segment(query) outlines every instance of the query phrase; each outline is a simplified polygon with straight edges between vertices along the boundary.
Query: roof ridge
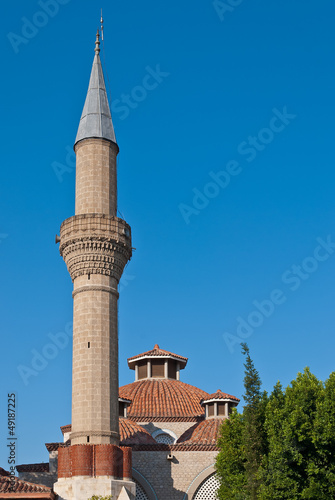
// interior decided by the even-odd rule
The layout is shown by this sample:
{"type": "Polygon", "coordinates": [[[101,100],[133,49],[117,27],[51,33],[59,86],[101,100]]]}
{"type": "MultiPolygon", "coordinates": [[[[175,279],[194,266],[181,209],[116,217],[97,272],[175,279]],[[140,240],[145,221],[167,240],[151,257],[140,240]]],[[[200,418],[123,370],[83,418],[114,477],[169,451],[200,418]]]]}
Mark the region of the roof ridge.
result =
{"type": "Polygon", "coordinates": [[[162,355],[166,355],[178,358],[187,362],[188,358],[171,352],[160,348],[156,343],[154,347],[154,348],[145,352],[138,354],[127,359],[128,362],[136,359],[141,357],[153,355],[157,354],[162,353],[162,355]]]}

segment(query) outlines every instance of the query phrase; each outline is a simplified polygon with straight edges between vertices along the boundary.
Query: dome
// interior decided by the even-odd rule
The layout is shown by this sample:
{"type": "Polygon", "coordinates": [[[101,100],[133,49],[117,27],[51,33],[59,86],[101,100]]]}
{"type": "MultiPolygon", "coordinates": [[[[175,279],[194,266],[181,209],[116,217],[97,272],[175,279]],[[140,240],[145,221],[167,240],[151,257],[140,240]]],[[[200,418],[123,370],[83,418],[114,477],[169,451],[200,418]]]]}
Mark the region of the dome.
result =
{"type": "Polygon", "coordinates": [[[168,420],[191,421],[204,416],[204,409],[201,405],[201,401],[208,398],[208,393],[202,390],[178,380],[168,379],[143,379],[124,386],[119,388],[119,393],[122,398],[130,399],[132,402],[128,409],[127,416],[131,419],[138,421],[151,421],[168,420]]]}
{"type": "Polygon", "coordinates": [[[149,432],[134,422],[124,418],[119,418],[120,445],[123,446],[135,445],[146,444],[156,444],[155,439],[151,436],[149,432]]]}
{"type": "Polygon", "coordinates": [[[186,444],[199,444],[216,445],[219,433],[220,428],[224,419],[215,419],[205,420],[201,422],[194,425],[190,428],[185,431],[178,440],[177,444],[181,443],[186,444]]]}

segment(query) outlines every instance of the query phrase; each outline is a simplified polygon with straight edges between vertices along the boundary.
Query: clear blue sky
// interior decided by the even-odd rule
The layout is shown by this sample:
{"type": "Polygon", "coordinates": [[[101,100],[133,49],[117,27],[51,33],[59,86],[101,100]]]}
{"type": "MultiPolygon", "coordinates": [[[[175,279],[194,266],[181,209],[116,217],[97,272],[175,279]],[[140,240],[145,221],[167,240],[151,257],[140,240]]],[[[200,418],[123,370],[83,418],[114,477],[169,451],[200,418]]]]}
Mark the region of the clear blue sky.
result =
{"type": "MultiPolygon", "coordinates": [[[[132,227],[135,252],[126,270],[120,297],[120,384],[132,382],[135,374],[127,368],[126,358],[158,345],[190,358],[181,380],[213,393],[220,388],[241,398],[243,391],[243,361],[238,344],[244,334],[266,390],[270,390],[279,378],[285,387],[306,365],[324,381],[334,369],[335,289],[335,223],[334,106],[334,2],[326,0],[318,4],[311,0],[238,2],[229,10],[210,1],[128,2],[101,0],[105,21],[105,65],[114,102],[113,120],[119,145],[119,210],[132,227]]],[[[64,332],[72,317],[72,282],[53,239],[64,219],[74,214],[75,176],[71,152],[86,94],[93,57],[94,41],[100,15],[99,2],[84,0],[57,0],[57,6],[42,15],[44,1],[3,2],[1,20],[2,52],[2,141],[0,251],[1,261],[1,321],[0,466],[7,467],[6,431],[7,393],[17,393],[18,463],[48,461],[44,443],[61,440],[60,426],[71,422],[71,344],[63,348],[47,347],[57,333],[64,332]],[[17,367],[31,368],[35,354],[46,352],[52,359],[40,361],[39,370],[24,381],[17,367]],[[59,175],[59,164],[67,168],[59,175]]]]}

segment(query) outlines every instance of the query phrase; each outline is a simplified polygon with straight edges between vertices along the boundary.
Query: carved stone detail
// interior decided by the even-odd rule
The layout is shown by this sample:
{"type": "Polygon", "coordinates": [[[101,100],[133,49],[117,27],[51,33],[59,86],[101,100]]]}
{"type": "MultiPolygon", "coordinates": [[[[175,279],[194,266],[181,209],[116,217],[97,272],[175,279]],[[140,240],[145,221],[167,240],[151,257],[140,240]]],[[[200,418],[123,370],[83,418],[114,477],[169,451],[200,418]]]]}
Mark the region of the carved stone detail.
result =
{"type": "Polygon", "coordinates": [[[114,437],[119,438],[119,436],[116,432],[110,431],[97,431],[89,430],[87,431],[86,431],[70,433],[70,437],[69,435],[70,440],[85,436],[93,436],[110,437],[114,437]]]}
{"type": "Polygon", "coordinates": [[[92,286],[89,285],[80,287],[73,291],[72,296],[73,298],[78,294],[82,292],[89,291],[103,291],[111,294],[117,296],[115,297],[119,298],[119,294],[117,290],[113,288],[107,286],[99,285],[95,286],[97,285],[92,286]]]}
{"type": "Polygon", "coordinates": [[[132,254],[131,239],[131,231],[129,226],[125,221],[114,216],[110,216],[99,214],[81,214],[65,220],[61,226],[60,235],[60,252],[66,263],[69,272],[73,281],[78,276],[94,274],[100,274],[114,277],[119,281],[126,263],[130,260],[132,254]]]}

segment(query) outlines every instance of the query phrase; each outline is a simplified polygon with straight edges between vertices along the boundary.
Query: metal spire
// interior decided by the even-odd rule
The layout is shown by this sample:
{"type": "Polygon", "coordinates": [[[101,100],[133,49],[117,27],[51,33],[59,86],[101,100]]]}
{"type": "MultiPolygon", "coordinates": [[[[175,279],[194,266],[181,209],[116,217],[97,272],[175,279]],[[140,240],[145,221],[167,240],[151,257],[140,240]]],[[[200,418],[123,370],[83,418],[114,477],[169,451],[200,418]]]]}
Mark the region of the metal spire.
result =
{"type": "Polygon", "coordinates": [[[75,142],[76,143],[81,140],[89,138],[101,138],[109,140],[116,143],[115,135],[108,100],[100,57],[99,29],[96,36],[95,49],[95,53],[88,90],[75,142]]]}
{"type": "Polygon", "coordinates": [[[104,19],[103,21],[102,8],[101,11],[101,21],[100,19],[101,27],[101,37],[102,41],[104,40],[103,31],[104,27],[103,26],[104,19]]]}
{"type": "Polygon", "coordinates": [[[100,53],[100,44],[99,37],[100,39],[99,30],[97,30],[95,46],[95,53],[98,54],[100,53]]]}

